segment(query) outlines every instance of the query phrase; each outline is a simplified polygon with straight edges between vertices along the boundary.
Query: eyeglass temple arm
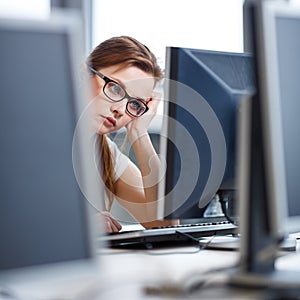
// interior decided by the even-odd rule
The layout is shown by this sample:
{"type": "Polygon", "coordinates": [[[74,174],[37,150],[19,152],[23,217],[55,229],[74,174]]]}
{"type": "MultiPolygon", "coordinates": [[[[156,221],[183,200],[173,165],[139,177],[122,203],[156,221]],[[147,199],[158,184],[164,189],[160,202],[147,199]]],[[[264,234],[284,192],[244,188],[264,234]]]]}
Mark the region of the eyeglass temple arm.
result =
{"type": "Polygon", "coordinates": [[[101,78],[105,80],[105,76],[93,68],[91,66],[87,65],[89,70],[101,77],[101,78]]]}

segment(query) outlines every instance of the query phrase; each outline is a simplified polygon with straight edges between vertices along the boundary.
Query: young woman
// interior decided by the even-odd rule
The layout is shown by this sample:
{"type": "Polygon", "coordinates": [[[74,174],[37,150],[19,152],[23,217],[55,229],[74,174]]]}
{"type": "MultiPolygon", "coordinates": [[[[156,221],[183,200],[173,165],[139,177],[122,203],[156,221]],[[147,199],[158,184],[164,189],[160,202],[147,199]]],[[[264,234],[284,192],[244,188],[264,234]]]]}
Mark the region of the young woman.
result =
{"type": "Polygon", "coordinates": [[[145,46],[132,37],[122,36],[109,39],[98,45],[89,56],[86,62],[92,85],[92,91],[94,111],[92,122],[97,133],[102,165],[103,180],[106,187],[106,211],[101,213],[105,220],[105,224],[107,232],[116,232],[121,229],[121,225],[109,212],[112,205],[113,199],[117,199],[119,203],[145,227],[151,227],[159,224],[155,220],[156,210],[158,175],[160,162],[150,139],[147,129],[156,112],[159,100],[154,94],[153,90],[158,81],[162,78],[162,72],[153,53],[145,46]],[[136,155],[139,168],[122,153],[113,141],[109,139],[108,134],[117,130],[126,126],[128,138],[136,155]]]}

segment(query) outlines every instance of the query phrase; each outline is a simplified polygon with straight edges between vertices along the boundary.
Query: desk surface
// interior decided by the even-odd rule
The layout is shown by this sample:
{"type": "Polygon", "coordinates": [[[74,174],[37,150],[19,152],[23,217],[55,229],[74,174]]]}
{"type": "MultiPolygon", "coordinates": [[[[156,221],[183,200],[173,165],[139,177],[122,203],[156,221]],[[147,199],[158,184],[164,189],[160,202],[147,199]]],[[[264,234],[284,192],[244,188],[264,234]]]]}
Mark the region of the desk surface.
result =
{"type": "MultiPolygon", "coordinates": [[[[239,253],[235,251],[200,250],[196,247],[183,247],[160,250],[128,250],[104,249],[100,251],[102,270],[105,270],[105,277],[100,294],[106,299],[117,299],[126,294],[126,299],[175,299],[198,299],[201,297],[203,299],[265,299],[265,295],[258,294],[258,290],[230,289],[223,284],[228,279],[229,269],[237,265],[239,260],[239,253]],[[182,289],[186,291],[205,278],[206,285],[192,293],[186,294],[179,294],[182,289]],[[224,270],[216,271],[224,268],[224,270]]],[[[286,270],[296,270],[300,271],[300,252],[289,255],[280,257],[277,261],[277,267],[286,270]]]]}
{"type": "MultiPolygon", "coordinates": [[[[266,299],[266,295],[261,294],[256,290],[230,289],[223,283],[228,279],[229,269],[237,265],[239,260],[239,253],[236,251],[202,250],[195,246],[182,247],[148,250],[137,250],[99,249],[98,255],[99,277],[86,282],[71,283],[58,292],[53,293],[51,298],[46,296],[34,299],[81,300],[114,299],[139,300],[188,299],[266,299]],[[184,291],[189,291],[198,286],[192,293],[180,293],[184,291]],[[204,284],[199,288],[199,282],[204,284]],[[53,297],[55,294],[60,296],[53,297]]],[[[286,270],[295,270],[300,271],[300,251],[278,258],[276,263],[278,268],[286,270]]]]}
{"type": "Polygon", "coordinates": [[[159,250],[137,250],[132,251],[109,249],[100,251],[101,255],[102,266],[106,271],[105,288],[102,292],[106,299],[115,299],[120,298],[121,292],[126,294],[126,299],[164,299],[176,296],[183,299],[188,296],[178,294],[180,287],[187,287],[195,281],[202,277],[202,273],[210,271],[214,269],[225,268],[236,265],[238,258],[238,253],[230,251],[222,251],[200,250],[196,247],[181,247],[159,250]]]}

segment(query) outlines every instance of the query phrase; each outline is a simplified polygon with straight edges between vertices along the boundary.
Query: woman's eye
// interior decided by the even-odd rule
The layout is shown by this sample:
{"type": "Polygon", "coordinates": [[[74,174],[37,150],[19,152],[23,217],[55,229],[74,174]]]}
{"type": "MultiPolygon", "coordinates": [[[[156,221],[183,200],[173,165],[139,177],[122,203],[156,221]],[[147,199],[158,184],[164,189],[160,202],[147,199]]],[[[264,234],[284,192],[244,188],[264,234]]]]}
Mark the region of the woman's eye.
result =
{"type": "Polygon", "coordinates": [[[146,109],[143,103],[137,100],[133,100],[129,102],[129,106],[128,108],[130,112],[137,116],[138,116],[144,113],[145,109],[146,109]]]}
{"type": "Polygon", "coordinates": [[[139,110],[141,108],[141,104],[137,101],[132,101],[131,103],[131,107],[134,109],[139,110]]]}
{"type": "Polygon", "coordinates": [[[115,84],[111,85],[109,89],[110,89],[110,92],[114,94],[119,95],[123,93],[123,89],[118,85],[115,84]]]}

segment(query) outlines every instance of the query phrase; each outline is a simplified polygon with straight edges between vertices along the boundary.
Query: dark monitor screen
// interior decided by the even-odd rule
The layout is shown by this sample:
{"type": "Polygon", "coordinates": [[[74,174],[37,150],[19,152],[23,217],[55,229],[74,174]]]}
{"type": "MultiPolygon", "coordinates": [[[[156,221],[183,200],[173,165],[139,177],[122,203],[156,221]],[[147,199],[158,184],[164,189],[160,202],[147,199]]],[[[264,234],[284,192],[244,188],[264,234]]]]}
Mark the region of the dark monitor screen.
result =
{"type": "Polygon", "coordinates": [[[161,151],[166,159],[166,175],[160,191],[164,191],[160,195],[165,198],[164,205],[164,216],[168,218],[189,218],[200,207],[204,207],[219,190],[230,191],[235,190],[236,146],[236,124],[238,104],[242,96],[250,93],[254,88],[254,75],[251,55],[246,53],[231,53],[196,49],[169,47],[167,51],[166,67],[165,116],[161,147],[161,151]]]}
{"type": "Polygon", "coordinates": [[[85,198],[79,187],[73,168],[72,151],[74,131],[79,117],[79,97],[74,72],[78,72],[81,58],[80,33],[77,26],[67,23],[68,18],[65,14],[65,20],[56,19],[48,22],[28,21],[0,20],[0,76],[1,80],[0,97],[0,194],[0,215],[0,275],[9,270],[46,265],[54,263],[82,261],[93,257],[88,214],[85,198]]]}

